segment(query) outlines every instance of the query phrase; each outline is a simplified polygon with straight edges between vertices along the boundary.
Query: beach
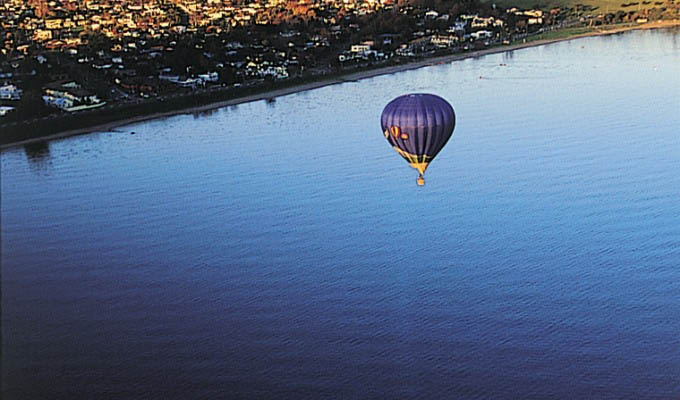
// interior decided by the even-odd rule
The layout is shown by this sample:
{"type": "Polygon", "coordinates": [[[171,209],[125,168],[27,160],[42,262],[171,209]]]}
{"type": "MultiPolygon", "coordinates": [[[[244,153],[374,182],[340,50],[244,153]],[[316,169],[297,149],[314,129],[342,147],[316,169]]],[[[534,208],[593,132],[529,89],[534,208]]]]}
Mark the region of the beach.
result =
{"type": "Polygon", "coordinates": [[[256,101],[272,99],[287,95],[341,83],[360,80],[377,76],[446,63],[493,54],[519,50],[525,48],[547,45],[553,43],[595,36],[608,35],[639,29],[656,29],[676,27],[680,26],[680,19],[670,21],[657,21],[642,24],[595,30],[588,32],[559,38],[534,40],[463,53],[434,57],[398,65],[347,73],[339,77],[323,78],[317,81],[292,86],[207,104],[174,110],[140,115],[93,126],[68,130],[49,135],[3,144],[0,148],[1,149],[37,142],[96,132],[111,131],[116,128],[144,121],[184,114],[190,114],[218,108],[256,101]]]}

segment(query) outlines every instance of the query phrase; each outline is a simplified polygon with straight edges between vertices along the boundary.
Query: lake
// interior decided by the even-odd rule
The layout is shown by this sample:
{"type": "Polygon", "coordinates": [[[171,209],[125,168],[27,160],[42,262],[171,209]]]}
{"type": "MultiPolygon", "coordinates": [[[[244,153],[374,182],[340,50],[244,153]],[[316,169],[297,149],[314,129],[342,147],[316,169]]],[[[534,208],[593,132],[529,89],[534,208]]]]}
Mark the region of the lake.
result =
{"type": "Polygon", "coordinates": [[[1,153],[2,393],[3,399],[202,399],[433,398],[456,399],[667,399],[680,398],[680,30],[655,30],[587,38],[411,70],[192,115],[180,115],[86,135],[8,149],[1,153]],[[392,150],[382,135],[379,119],[383,106],[407,91],[436,93],[452,103],[458,120],[453,137],[427,170],[425,187],[416,186],[417,172],[392,150]]]}

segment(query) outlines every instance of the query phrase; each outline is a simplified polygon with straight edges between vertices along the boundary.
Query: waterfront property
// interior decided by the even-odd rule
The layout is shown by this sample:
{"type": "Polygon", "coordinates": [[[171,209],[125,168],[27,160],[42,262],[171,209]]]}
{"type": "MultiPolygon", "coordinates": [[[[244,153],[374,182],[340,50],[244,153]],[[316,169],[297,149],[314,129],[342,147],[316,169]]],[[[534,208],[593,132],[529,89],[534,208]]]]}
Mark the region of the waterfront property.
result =
{"type": "Polygon", "coordinates": [[[43,88],[44,92],[43,99],[45,104],[56,107],[68,112],[79,111],[103,106],[107,103],[102,101],[96,95],[83,89],[77,82],[70,80],[49,83],[43,88]]]}
{"type": "Polygon", "coordinates": [[[0,100],[20,100],[22,95],[23,91],[13,84],[6,84],[1,86],[0,87],[0,100]]]}
{"type": "Polygon", "coordinates": [[[2,300],[2,399],[242,399],[377,399],[674,399],[677,395],[680,366],[680,257],[680,201],[679,74],[678,30],[655,30],[588,38],[478,57],[318,88],[275,98],[137,123],[85,135],[9,148],[0,152],[0,257],[2,300]],[[385,141],[379,118],[386,103],[404,92],[436,93],[453,105],[457,117],[454,135],[428,169],[427,186],[416,187],[413,172],[385,141]]]}
{"type": "MultiPolygon", "coordinates": [[[[347,1],[324,0],[291,2],[258,0],[241,4],[226,0],[197,1],[193,0],[89,1],[6,0],[0,6],[0,25],[6,34],[0,45],[0,78],[8,78],[8,83],[26,92],[29,100],[15,104],[18,112],[10,123],[32,121],[51,113],[57,115],[70,101],[66,97],[47,99],[52,108],[38,107],[31,99],[42,96],[41,87],[65,75],[70,79],[76,78],[84,90],[97,93],[103,103],[131,109],[140,101],[150,99],[164,101],[165,96],[182,96],[204,87],[225,92],[236,85],[265,87],[273,81],[305,81],[322,76],[333,76],[355,70],[407,63],[415,59],[528,41],[545,31],[573,27],[597,28],[606,25],[678,20],[680,3],[674,0],[621,4],[612,9],[578,3],[552,8],[541,2],[543,9],[505,2],[491,5],[481,2],[469,2],[464,5],[446,2],[395,2],[391,0],[347,1]],[[162,77],[178,76],[169,86],[162,77]]],[[[100,106],[93,103],[69,107],[88,108],[100,106]]]]}

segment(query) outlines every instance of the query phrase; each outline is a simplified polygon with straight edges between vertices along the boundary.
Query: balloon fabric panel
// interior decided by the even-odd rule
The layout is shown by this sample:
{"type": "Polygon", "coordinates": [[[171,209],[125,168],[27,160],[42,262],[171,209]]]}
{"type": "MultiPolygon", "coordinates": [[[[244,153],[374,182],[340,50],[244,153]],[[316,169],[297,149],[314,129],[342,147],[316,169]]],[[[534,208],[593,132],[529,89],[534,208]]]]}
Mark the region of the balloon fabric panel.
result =
{"type": "Polygon", "coordinates": [[[381,118],[381,125],[386,138],[399,154],[416,168],[414,164],[425,163],[424,169],[427,165],[441,150],[449,139],[455,126],[455,115],[452,107],[445,100],[438,96],[429,94],[407,94],[392,100],[384,109],[381,118]]]}

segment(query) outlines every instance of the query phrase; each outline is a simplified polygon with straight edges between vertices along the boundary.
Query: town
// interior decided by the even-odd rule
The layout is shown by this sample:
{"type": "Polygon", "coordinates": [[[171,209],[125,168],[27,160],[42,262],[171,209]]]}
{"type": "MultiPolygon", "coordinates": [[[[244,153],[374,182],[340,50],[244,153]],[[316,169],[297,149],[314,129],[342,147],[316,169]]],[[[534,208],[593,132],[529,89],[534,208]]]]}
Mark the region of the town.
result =
{"type": "Polygon", "coordinates": [[[431,0],[302,0],[296,1],[262,0],[5,0],[0,6],[1,41],[0,56],[0,125],[95,110],[109,110],[131,104],[187,101],[200,94],[209,99],[239,96],[257,89],[298,82],[360,69],[404,63],[417,59],[510,44],[539,33],[562,28],[677,18],[680,12],[676,0],[648,1],[621,5],[623,9],[611,13],[582,5],[572,8],[533,9],[501,8],[490,2],[431,0]]]}

